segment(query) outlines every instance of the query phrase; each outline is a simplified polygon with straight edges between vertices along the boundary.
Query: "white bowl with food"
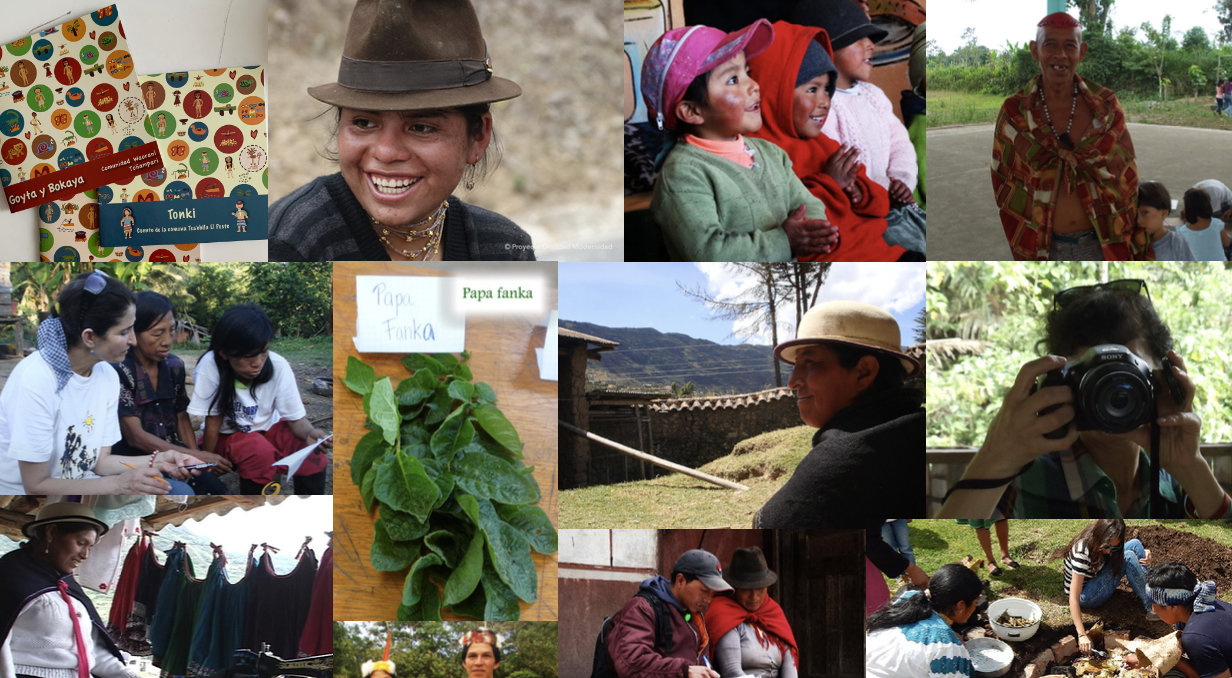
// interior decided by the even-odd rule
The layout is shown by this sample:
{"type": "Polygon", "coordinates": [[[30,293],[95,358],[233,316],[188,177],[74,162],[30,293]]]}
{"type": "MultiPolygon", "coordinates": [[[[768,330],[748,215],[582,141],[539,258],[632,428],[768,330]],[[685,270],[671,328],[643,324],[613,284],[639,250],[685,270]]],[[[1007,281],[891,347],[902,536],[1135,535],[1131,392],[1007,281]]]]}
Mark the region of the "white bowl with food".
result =
{"type": "Polygon", "coordinates": [[[1031,638],[1039,629],[1042,613],[1041,608],[1035,603],[1026,599],[1010,597],[996,600],[989,605],[987,612],[994,633],[1002,639],[1013,642],[1020,642],[1031,638]]]}
{"type": "Polygon", "coordinates": [[[972,638],[964,644],[971,658],[972,665],[976,678],[997,678],[1007,673],[1014,659],[1013,651],[1008,644],[994,638],[972,638]]]}

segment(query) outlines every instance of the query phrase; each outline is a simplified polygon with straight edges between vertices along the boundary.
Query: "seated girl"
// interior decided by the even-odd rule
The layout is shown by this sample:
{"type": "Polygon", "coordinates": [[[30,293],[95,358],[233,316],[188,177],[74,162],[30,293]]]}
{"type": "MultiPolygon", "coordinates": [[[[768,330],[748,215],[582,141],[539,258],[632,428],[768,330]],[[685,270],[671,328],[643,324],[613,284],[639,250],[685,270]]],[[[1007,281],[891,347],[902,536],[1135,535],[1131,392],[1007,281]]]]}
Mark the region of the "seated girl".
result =
{"type": "MultiPolygon", "coordinates": [[[[200,360],[194,373],[194,391],[187,409],[188,414],[206,417],[202,448],[228,459],[240,476],[241,494],[258,495],[276,476],[273,463],[328,435],[309,422],[289,362],[269,349],[274,333],[269,316],[254,304],[232,306],[217,322],[211,336],[210,349],[200,360]]],[[[305,459],[294,478],[296,494],[324,494],[328,458],[323,452],[331,446],[328,440],[305,459]]]]}
{"type": "Polygon", "coordinates": [[[802,256],[829,254],[838,232],[827,220],[824,204],[812,195],[792,172],[787,154],[769,142],[745,137],[762,126],[759,85],[749,76],[745,56],[756,56],[773,41],[773,30],[765,19],[730,35],[702,25],[674,29],[661,36],[648,52],[643,65],[641,91],[651,118],[680,137],[662,166],[650,208],[665,237],[668,253],[674,261],[790,261],[802,256]]]}
{"type": "Polygon", "coordinates": [[[111,447],[121,439],[117,413],[120,384],[115,371],[101,362],[122,360],[135,339],[133,328],[135,316],[134,296],[126,286],[101,271],[80,274],[61,289],[50,316],[38,328],[39,349],[18,363],[0,393],[0,494],[80,495],[85,494],[192,494],[192,489],[180,481],[164,479],[164,474],[182,480],[201,472],[184,470],[180,467],[201,462],[195,457],[170,450],[143,457],[125,459],[111,454],[111,447]]]}
{"type": "Polygon", "coordinates": [[[751,71],[763,88],[762,108],[763,126],[751,135],[771,142],[787,152],[793,170],[810,192],[824,203],[828,220],[839,229],[840,243],[828,254],[799,257],[811,261],[897,261],[909,252],[902,246],[887,243],[885,238],[890,202],[886,189],[870,180],[857,158],[857,149],[834,141],[820,133],[830,111],[830,96],[834,92],[837,75],[825,30],[814,27],[804,27],[780,21],[774,24],[776,39],[769,48],[750,62],[751,71]]]}
{"type": "MultiPolygon", "coordinates": [[[[173,341],[174,307],[167,297],[152,291],[144,291],[136,294],[135,344],[129,348],[123,362],[111,363],[120,377],[119,422],[122,439],[113,446],[112,453],[123,456],[137,456],[165,450],[176,451],[218,465],[214,468],[223,473],[233,470],[230,461],[221,456],[199,450],[187,408],[189,403],[184,362],[170,351],[173,341]]],[[[227,489],[214,473],[206,472],[187,481],[198,494],[224,494],[227,489]]]]}

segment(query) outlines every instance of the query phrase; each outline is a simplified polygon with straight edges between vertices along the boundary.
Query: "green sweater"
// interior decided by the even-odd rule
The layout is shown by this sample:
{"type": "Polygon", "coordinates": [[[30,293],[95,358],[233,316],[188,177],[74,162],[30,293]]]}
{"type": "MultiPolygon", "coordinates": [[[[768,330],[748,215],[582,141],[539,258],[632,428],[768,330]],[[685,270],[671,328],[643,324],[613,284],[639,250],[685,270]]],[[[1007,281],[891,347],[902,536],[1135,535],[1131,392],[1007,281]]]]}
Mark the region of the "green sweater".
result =
{"type": "Polygon", "coordinates": [[[745,137],[745,142],[754,150],[755,168],[745,168],[732,161],[682,142],[673,148],[665,162],[655,186],[651,209],[664,235],[670,257],[676,261],[762,262],[795,260],[782,224],[799,205],[806,204],[808,218],[825,219],[824,204],[810,193],[793,172],[791,161],[783,150],[769,141],[745,137]]]}

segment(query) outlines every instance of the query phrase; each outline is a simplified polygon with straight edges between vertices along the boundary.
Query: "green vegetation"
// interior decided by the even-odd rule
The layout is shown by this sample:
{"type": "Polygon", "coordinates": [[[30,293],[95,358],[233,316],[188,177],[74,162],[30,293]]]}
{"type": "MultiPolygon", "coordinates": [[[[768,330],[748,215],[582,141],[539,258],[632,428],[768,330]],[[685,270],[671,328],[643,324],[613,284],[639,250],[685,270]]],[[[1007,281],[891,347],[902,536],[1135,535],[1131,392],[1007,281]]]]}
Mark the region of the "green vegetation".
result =
{"type": "Polygon", "coordinates": [[[277,337],[322,337],[328,342],[332,315],[332,265],[311,263],[244,263],[166,264],[109,262],[93,264],[43,263],[14,263],[11,272],[14,300],[18,301],[18,313],[26,319],[28,327],[36,327],[40,317],[48,313],[61,287],[79,273],[97,267],[136,291],[150,290],[167,296],[175,304],[177,320],[186,322],[191,334],[207,335],[218,318],[231,306],[243,303],[254,303],[262,307],[272,319],[277,337]]]}
{"type": "MultiPolygon", "coordinates": [[[[466,673],[459,657],[461,648],[456,641],[480,624],[473,622],[420,622],[410,623],[388,622],[393,638],[390,659],[396,663],[399,675],[414,676],[435,676],[441,678],[465,678],[466,673]]],[[[489,621],[481,623],[502,636],[502,662],[498,674],[510,678],[516,675],[525,678],[557,678],[558,626],[555,622],[512,622],[489,621]]],[[[383,622],[334,622],[334,669],[337,676],[359,676],[362,662],[382,659],[386,640],[386,626],[383,622]]]]}
{"type": "Polygon", "coordinates": [[[374,369],[351,355],[346,370],[345,386],[361,396],[371,430],[356,445],[350,471],[369,513],[380,502],[370,560],[375,570],[392,572],[409,569],[398,611],[399,620],[440,621],[442,605],[463,616],[491,620],[517,620],[520,615],[518,600],[536,602],[539,581],[530,550],[546,555],[557,551],[557,534],[544,510],[534,505],[542,498],[532,470],[521,462],[523,446],[515,429],[495,405],[497,394],[484,382],[473,382],[466,351],[460,360],[450,353],[406,355],[401,362],[414,375],[401,379],[395,389],[389,376],[377,378],[374,369]]]}
{"type": "Polygon", "coordinates": [[[1158,315],[1170,327],[1177,352],[1184,358],[1197,388],[1193,407],[1201,416],[1203,442],[1232,441],[1232,351],[1226,342],[1232,325],[1226,290],[1232,289],[1232,265],[1202,262],[1110,262],[1104,264],[1069,262],[1029,265],[1011,262],[971,262],[930,262],[927,272],[928,354],[928,446],[980,446],[1004,396],[1024,363],[1043,355],[1044,347],[1035,345],[1043,337],[1044,319],[1051,306],[1053,294],[1069,287],[1125,278],[1145,278],[1158,315]]]}
{"type": "MultiPolygon", "coordinates": [[[[1232,76],[1229,68],[1232,45],[1223,39],[1217,49],[1201,26],[1190,28],[1178,42],[1170,15],[1164,15],[1157,24],[1114,27],[1108,17],[1113,0],[1094,0],[1081,3],[1081,19],[1087,27],[1082,36],[1088,48],[1087,58],[1077,69],[1081,76],[1115,91],[1122,102],[1153,102],[1156,106],[1135,106],[1137,117],[1130,115],[1129,121],[1223,129],[1232,128],[1232,124],[1218,121],[1210,111],[1217,80],[1232,76]],[[1220,56],[1225,60],[1221,71],[1220,56]]],[[[1020,90],[1041,70],[1030,54],[1029,43],[1009,43],[997,49],[981,45],[974,28],[963,34],[965,44],[948,54],[931,45],[928,54],[928,86],[934,92],[954,92],[995,95],[1001,99],[1020,90]]],[[[942,122],[932,120],[936,105],[929,115],[930,126],[978,122],[980,108],[973,108],[970,116],[941,116],[942,122]]],[[[1232,32],[1232,9],[1219,17],[1226,35],[1232,32]]]]}
{"type": "MultiPolygon", "coordinates": [[[[1015,571],[1002,567],[1003,576],[991,578],[986,569],[979,574],[988,583],[989,599],[1010,596],[1027,597],[1041,606],[1045,623],[1057,628],[1072,624],[1062,575],[1063,555],[1053,558],[1090,520],[1022,520],[1016,519],[1009,522],[1009,550],[1011,557],[1022,566],[1015,571]]],[[[914,520],[908,525],[917,565],[930,574],[943,565],[957,562],[968,555],[978,559],[984,556],[973,528],[950,520],[914,520]]],[[[1179,521],[1135,520],[1130,525],[1162,524],[1172,529],[1193,533],[1232,547],[1232,531],[1215,521],[1179,521]]],[[[993,533],[992,546],[994,555],[1000,564],[1001,555],[993,533]]],[[[1232,591],[1220,591],[1220,598],[1232,601],[1232,591]]],[[[1088,614],[1091,622],[1099,618],[1096,611],[1088,614]]],[[[887,581],[892,590],[898,585],[893,581],[887,581]]],[[[1165,554],[1153,553],[1153,558],[1165,557],[1165,554]]]]}
{"type": "Polygon", "coordinates": [[[1002,95],[933,90],[929,93],[929,110],[926,117],[928,127],[937,127],[953,125],[981,124],[994,122],[1006,97],[1002,95]]]}
{"type": "Polygon", "coordinates": [[[731,454],[704,465],[698,470],[750,486],[748,491],[733,491],[682,474],[674,473],[649,480],[611,485],[602,485],[561,492],[559,500],[560,525],[571,528],[750,528],[754,514],[787,482],[796,467],[811,448],[811,438],[817,430],[807,425],[762,434],[738,443],[731,454]]]}

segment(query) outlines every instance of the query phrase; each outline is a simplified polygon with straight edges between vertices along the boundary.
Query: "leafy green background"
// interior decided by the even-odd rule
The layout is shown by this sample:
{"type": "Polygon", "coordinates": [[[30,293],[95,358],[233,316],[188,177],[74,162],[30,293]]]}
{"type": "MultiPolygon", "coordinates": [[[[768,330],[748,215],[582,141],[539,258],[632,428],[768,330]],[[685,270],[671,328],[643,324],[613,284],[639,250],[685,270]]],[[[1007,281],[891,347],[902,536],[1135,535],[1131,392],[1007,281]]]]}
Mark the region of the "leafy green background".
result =
{"type": "Polygon", "coordinates": [[[1232,264],[1205,262],[929,262],[927,269],[927,319],[928,447],[980,446],[1005,394],[1023,364],[1044,354],[1035,344],[1043,337],[1044,317],[1051,306],[1053,294],[1065,288],[1124,278],[1145,278],[1157,312],[1172,331],[1177,352],[1184,358],[1197,389],[1194,407],[1203,419],[1202,442],[1232,441],[1232,264]]]}
{"type": "MultiPolygon", "coordinates": [[[[462,678],[466,675],[458,656],[460,649],[456,640],[479,625],[473,622],[389,622],[393,640],[390,658],[396,663],[398,675],[407,677],[462,678]]],[[[495,678],[557,678],[557,622],[483,622],[502,636],[502,659],[495,678]]],[[[362,662],[381,659],[386,641],[386,632],[384,623],[335,621],[334,626],[334,672],[336,676],[359,677],[362,662]]]]}

